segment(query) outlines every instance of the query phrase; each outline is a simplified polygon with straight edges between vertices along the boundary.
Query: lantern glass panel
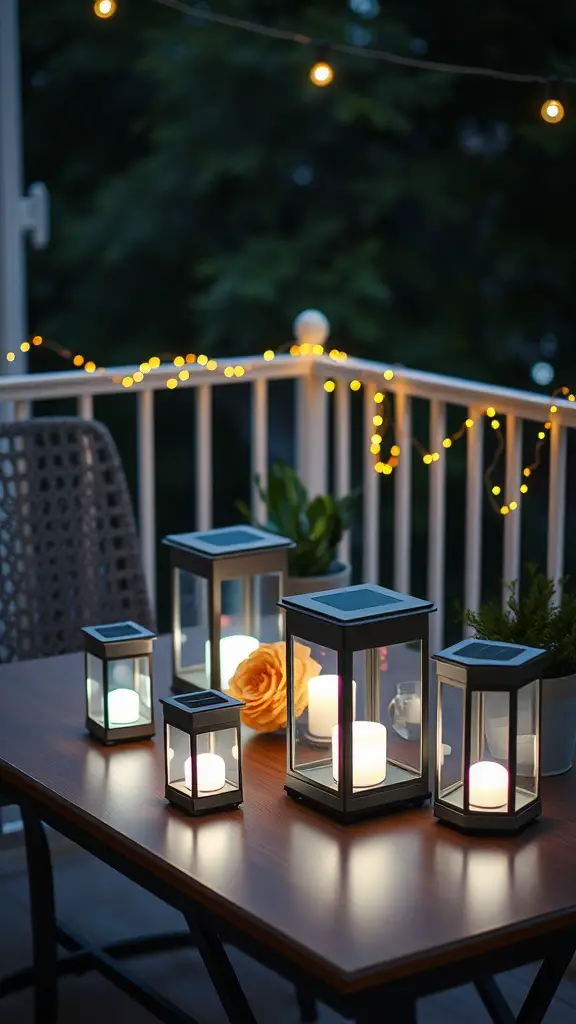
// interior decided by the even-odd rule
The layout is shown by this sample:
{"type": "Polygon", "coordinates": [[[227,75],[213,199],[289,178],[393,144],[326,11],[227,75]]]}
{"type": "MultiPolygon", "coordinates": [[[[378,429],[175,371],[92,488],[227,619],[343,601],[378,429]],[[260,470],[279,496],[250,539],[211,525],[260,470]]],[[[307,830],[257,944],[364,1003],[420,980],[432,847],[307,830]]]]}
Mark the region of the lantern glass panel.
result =
{"type": "MultiPolygon", "coordinates": [[[[196,757],[198,797],[208,796],[218,793],[238,790],[239,784],[239,769],[238,765],[239,737],[237,728],[229,728],[221,730],[196,734],[196,757]]],[[[178,791],[188,796],[192,796],[192,744],[190,735],[174,726],[166,725],[167,772],[168,784],[178,791]]]]}
{"type": "MultiPolygon", "coordinates": [[[[380,737],[381,752],[384,756],[384,775],[377,780],[376,761],[380,761],[376,753],[367,756],[376,758],[372,785],[395,785],[419,777],[422,772],[422,646],[420,640],[357,652],[353,655],[353,676],[356,686],[355,719],[358,724],[363,721],[379,723],[383,728],[380,737]]],[[[362,759],[360,748],[354,754],[355,762],[362,759]]],[[[374,741],[378,745],[378,736],[374,741]]]]}
{"type": "Polygon", "coordinates": [[[510,694],[501,692],[485,692],[473,691],[471,695],[469,798],[470,810],[486,812],[506,813],[508,809],[508,799],[510,719],[510,694]]]}
{"type": "Polygon", "coordinates": [[[194,687],[207,688],[205,665],[206,652],[209,635],[209,594],[208,581],[182,569],[174,569],[174,635],[175,669],[177,676],[194,687]]]}
{"type": "Polygon", "coordinates": [[[339,689],[337,651],[293,635],[291,639],[294,670],[294,697],[295,711],[294,736],[291,768],[310,780],[337,791],[337,783],[332,772],[332,730],[338,723],[338,697],[339,689]],[[302,675],[300,665],[305,658],[312,658],[319,666],[318,672],[310,677],[302,688],[300,682],[302,675]]]}
{"type": "Polygon", "coordinates": [[[465,687],[442,679],[439,688],[438,711],[438,794],[440,799],[457,807],[462,807],[464,775],[465,687]]]}
{"type": "Polygon", "coordinates": [[[515,807],[517,811],[533,800],[538,796],[538,782],[539,774],[538,751],[539,715],[539,697],[540,689],[538,680],[533,680],[518,691],[518,724],[517,747],[517,782],[515,798],[515,807]]]}
{"type": "Polygon", "coordinates": [[[87,653],[86,660],[87,711],[88,717],[100,726],[104,727],[103,678],[104,673],[104,669],[102,660],[91,653],[87,653]]]}
{"type": "Polygon", "coordinates": [[[108,727],[111,729],[150,723],[152,717],[151,698],[151,685],[149,660],[146,656],[111,660],[107,662],[108,682],[107,695],[108,727]]]}

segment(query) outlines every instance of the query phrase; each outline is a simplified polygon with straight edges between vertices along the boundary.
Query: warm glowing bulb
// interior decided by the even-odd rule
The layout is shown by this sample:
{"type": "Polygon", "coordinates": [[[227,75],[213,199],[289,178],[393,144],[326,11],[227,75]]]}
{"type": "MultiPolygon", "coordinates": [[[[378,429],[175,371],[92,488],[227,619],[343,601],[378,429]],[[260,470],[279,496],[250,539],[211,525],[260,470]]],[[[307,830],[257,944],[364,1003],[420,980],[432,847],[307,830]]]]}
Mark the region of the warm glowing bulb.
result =
{"type": "Polygon", "coordinates": [[[524,477],[528,478],[531,474],[531,470],[529,467],[525,467],[527,468],[524,468],[523,473],[524,477]]]}
{"type": "MultiPolygon", "coordinates": [[[[329,358],[333,359],[333,360],[337,361],[339,356],[339,351],[336,349],[332,349],[329,353],[329,358]]],[[[304,346],[301,347],[304,348],[304,346]]]]}
{"type": "Polygon", "coordinates": [[[266,350],[263,354],[263,356],[264,360],[269,361],[273,360],[275,355],[273,351],[271,350],[266,350]]]}
{"type": "Polygon", "coordinates": [[[379,454],[381,450],[381,446],[377,443],[373,443],[370,447],[370,451],[372,455],[375,455],[379,454]]]}
{"type": "Polygon", "coordinates": [[[81,367],[84,363],[84,357],[80,354],[78,354],[74,356],[73,361],[74,366],[79,367],[81,367]]]}
{"type": "Polygon", "coordinates": [[[377,405],[378,404],[382,403],[384,399],[384,395],[380,392],[376,392],[374,396],[374,401],[377,405]]]}
{"type": "Polygon", "coordinates": [[[352,380],[350,383],[350,389],[353,391],[358,391],[361,387],[361,382],[358,380],[352,380]]]}
{"type": "Polygon", "coordinates": [[[383,375],[386,380],[392,380],[394,376],[394,374],[393,370],[389,369],[388,369],[384,371],[383,375]]]}
{"type": "Polygon", "coordinates": [[[304,342],[300,347],[300,354],[302,355],[306,355],[310,354],[312,349],[312,345],[310,343],[304,342]]]}
{"type": "Polygon", "coordinates": [[[393,467],[389,464],[385,464],[384,467],[383,472],[385,475],[389,475],[393,472],[393,467]]]}
{"type": "Polygon", "coordinates": [[[201,365],[205,366],[208,362],[208,358],[205,354],[200,354],[197,360],[199,365],[201,365]]]}
{"type": "Polygon", "coordinates": [[[31,346],[30,347],[30,342],[26,341],[21,343],[20,347],[21,351],[25,353],[29,351],[31,346]]]}
{"type": "Polygon", "coordinates": [[[394,457],[398,457],[400,454],[400,446],[396,445],[393,445],[390,450],[390,454],[394,457]]]}
{"type": "Polygon", "coordinates": [[[496,495],[496,496],[500,494],[501,492],[501,487],[497,485],[496,485],[492,487],[492,494],[496,495]]]}
{"type": "Polygon", "coordinates": [[[125,376],[122,380],[122,385],[127,388],[131,387],[134,382],[132,376],[125,376]]]}
{"type": "Polygon", "coordinates": [[[169,378],[166,382],[166,387],[171,390],[176,388],[178,386],[178,382],[176,378],[169,378]]]}
{"type": "Polygon", "coordinates": [[[500,512],[502,515],[506,515],[509,513],[509,509],[508,506],[505,505],[501,507],[500,512]]]}
{"type": "Polygon", "coordinates": [[[374,433],[371,437],[371,443],[374,444],[380,444],[382,441],[382,437],[379,433],[374,433]]]}
{"type": "Polygon", "coordinates": [[[134,382],[138,383],[142,381],[144,376],[143,372],[139,370],[139,371],[134,372],[133,377],[134,382]]]}
{"type": "Polygon", "coordinates": [[[183,357],[179,355],[175,357],[173,361],[173,365],[176,367],[180,367],[184,365],[185,361],[184,357],[183,357]]]}
{"type": "Polygon", "coordinates": [[[449,449],[452,445],[452,440],[449,438],[445,438],[442,443],[444,448],[449,449]]]}
{"type": "Polygon", "coordinates": [[[520,491],[524,494],[528,492],[528,485],[526,484],[522,484],[520,487],[520,491]]]}
{"type": "Polygon", "coordinates": [[[229,378],[233,376],[234,374],[234,368],[231,366],[227,366],[224,371],[224,373],[225,377],[229,378]]]}
{"type": "Polygon", "coordinates": [[[15,353],[11,351],[6,354],[6,358],[8,362],[13,362],[15,359],[15,353]]]}
{"type": "Polygon", "coordinates": [[[91,373],[95,372],[96,368],[96,364],[92,361],[87,361],[84,368],[86,372],[91,373]]]}
{"type": "Polygon", "coordinates": [[[241,377],[244,375],[245,371],[243,367],[241,366],[236,366],[234,369],[234,375],[237,377],[241,377]]]}
{"type": "Polygon", "coordinates": [[[496,410],[492,407],[488,407],[486,410],[486,415],[490,418],[495,416],[496,410]]]}
{"type": "Polygon", "coordinates": [[[327,380],[324,384],[324,390],[329,393],[333,392],[335,389],[335,382],[332,380],[327,380]]]}
{"type": "Polygon", "coordinates": [[[186,369],[184,369],[179,371],[178,376],[180,380],[184,381],[188,380],[190,376],[190,372],[186,369]]]}
{"type": "Polygon", "coordinates": [[[491,425],[492,429],[497,430],[500,428],[500,422],[496,419],[491,420],[491,425]]]}
{"type": "Polygon", "coordinates": [[[313,354],[318,356],[323,354],[324,352],[324,346],[319,343],[315,343],[317,344],[313,344],[312,349],[313,354]]]}
{"type": "Polygon", "coordinates": [[[159,357],[155,356],[153,356],[148,360],[149,364],[152,369],[158,368],[161,364],[161,361],[159,357]]]}
{"type": "Polygon", "coordinates": [[[374,467],[375,471],[379,473],[383,473],[385,464],[380,461],[376,463],[374,467]]]}
{"type": "Polygon", "coordinates": [[[426,454],[423,456],[423,460],[424,464],[429,465],[433,462],[431,454],[426,454]]]}
{"type": "Polygon", "coordinates": [[[196,361],[196,355],[193,353],[187,353],[186,358],[186,363],[190,364],[194,364],[196,361]]]}
{"type": "Polygon", "coordinates": [[[290,355],[293,356],[299,356],[300,354],[300,346],[296,344],[293,344],[290,348],[290,355]]]}
{"type": "Polygon", "coordinates": [[[439,460],[440,456],[438,452],[434,452],[433,454],[432,452],[432,459],[434,462],[439,460]]]}
{"type": "Polygon", "coordinates": [[[553,414],[557,412],[557,407],[556,405],[552,405],[550,408],[550,413],[553,414]]]}
{"type": "Polygon", "coordinates": [[[546,436],[545,432],[544,431],[540,431],[538,434],[538,439],[540,440],[544,440],[546,436]]]}
{"type": "Polygon", "coordinates": [[[330,64],[325,61],[317,61],[310,70],[310,80],[315,86],[322,87],[329,85],[333,81],[334,75],[334,70],[330,64]]]}
{"type": "Polygon", "coordinates": [[[467,420],[466,418],[465,425],[468,429],[469,428],[473,427],[474,423],[474,420],[470,418],[468,418],[467,420]]]}
{"type": "Polygon", "coordinates": [[[563,104],[557,99],[549,98],[543,104],[540,111],[542,119],[546,122],[552,124],[559,123],[564,118],[565,112],[563,104]]]}
{"type": "Polygon", "coordinates": [[[568,396],[568,400],[572,402],[576,401],[576,397],[574,394],[570,393],[568,396]]]}
{"type": "Polygon", "coordinates": [[[212,371],[216,370],[217,366],[218,365],[216,360],[215,359],[211,359],[206,363],[206,368],[208,371],[212,371]]]}
{"type": "Polygon", "coordinates": [[[511,501],[509,506],[510,510],[515,510],[518,506],[517,502],[515,501],[511,501]]]}
{"type": "Polygon", "coordinates": [[[545,428],[545,429],[550,430],[552,425],[551,421],[548,421],[544,424],[545,428]]]}
{"type": "Polygon", "coordinates": [[[97,17],[104,19],[112,17],[115,13],[117,9],[117,5],[116,0],[97,0],[94,4],[94,12],[97,17]]]}
{"type": "Polygon", "coordinates": [[[377,415],[373,417],[373,421],[372,421],[374,426],[381,426],[383,423],[383,417],[379,415],[377,415]]]}
{"type": "Polygon", "coordinates": [[[44,339],[40,336],[34,336],[32,340],[33,345],[38,346],[42,344],[43,340],[44,339]]]}

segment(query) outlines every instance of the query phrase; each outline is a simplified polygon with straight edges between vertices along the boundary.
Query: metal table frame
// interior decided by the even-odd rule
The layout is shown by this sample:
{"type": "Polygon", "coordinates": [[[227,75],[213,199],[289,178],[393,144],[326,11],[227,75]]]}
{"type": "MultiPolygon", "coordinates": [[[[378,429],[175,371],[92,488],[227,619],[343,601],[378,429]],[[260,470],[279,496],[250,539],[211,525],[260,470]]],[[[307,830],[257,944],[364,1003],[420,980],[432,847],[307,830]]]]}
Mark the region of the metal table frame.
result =
{"type": "Polygon", "coordinates": [[[397,1024],[416,1024],[418,998],[472,982],[494,1024],[541,1024],[576,949],[575,926],[558,924],[554,930],[485,953],[468,955],[454,963],[416,971],[405,977],[345,994],[281,954],[182,893],[175,886],[158,878],[152,871],[30,795],[8,790],[7,797],[22,808],[28,867],[34,966],[0,981],[0,998],[31,984],[34,988],[35,1024],[56,1024],[58,1016],[58,977],[96,969],[165,1024],[199,1024],[193,1017],[137,980],[121,964],[130,957],[194,945],[198,949],[230,1024],[257,1024],[223,943],[231,944],[295,985],[303,1022],[316,1020],[316,998],[360,1024],[374,1024],[386,1007],[386,1016],[397,1024]],[[60,925],[56,919],[51,858],[42,822],[183,914],[188,928],[181,933],[140,938],[97,947],[60,925]],[[494,974],[543,960],[518,1016],[513,1014],[494,978],[494,974]],[[59,944],[70,956],[58,958],[59,944]]]}

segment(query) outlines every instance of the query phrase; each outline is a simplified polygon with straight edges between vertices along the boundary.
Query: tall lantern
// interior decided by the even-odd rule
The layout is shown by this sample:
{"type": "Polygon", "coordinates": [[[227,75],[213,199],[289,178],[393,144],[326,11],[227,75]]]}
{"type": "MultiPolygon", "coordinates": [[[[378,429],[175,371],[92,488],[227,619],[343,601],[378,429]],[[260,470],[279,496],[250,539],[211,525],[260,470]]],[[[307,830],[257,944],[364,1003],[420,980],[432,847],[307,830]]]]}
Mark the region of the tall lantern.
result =
{"type": "Polygon", "coordinates": [[[203,689],[226,690],[237,668],[260,644],[279,641],[283,634],[283,622],[277,606],[283,592],[283,577],[287,573],[288,551],[295,545],[289,539],[246,525],[170,536],[163,541],[170,548],[172,584],[173,688],[177,693],[203,689]]]}
{"type": "Polygon", "coordinates": [[[428,749],[429,694],[428,679],[428,647],[429,613],[434,610],[432,603],[374,585],[363,585],[284,599],[281,603],[286,613],[288,696],[288,765],[285,789],[290,794],[346,822],[359,817],[422,802],[430,796],[428,749]],[[308,654],[322,667],[319,674],[303,683],[300,660],[308,654]]]}
{"type": "Polygon", "coordinates": [[[85,653],[86,727],[93,736],[107,745],[121,742],[151,738],[154,734],[152,653],[155,634],[134,622],[128,621],[83,628],[85,653]]]}
{"type": "Polygon", "coordinates": [[[541,813],[540,786],[540,730],[541,670],[547,654],[543,650],[500,642],[475,639],[466,639],[436,654],[438,687],[437,747],[434,810],[436,817],[464,831],[497,833],[516,832],[541,813]]]}

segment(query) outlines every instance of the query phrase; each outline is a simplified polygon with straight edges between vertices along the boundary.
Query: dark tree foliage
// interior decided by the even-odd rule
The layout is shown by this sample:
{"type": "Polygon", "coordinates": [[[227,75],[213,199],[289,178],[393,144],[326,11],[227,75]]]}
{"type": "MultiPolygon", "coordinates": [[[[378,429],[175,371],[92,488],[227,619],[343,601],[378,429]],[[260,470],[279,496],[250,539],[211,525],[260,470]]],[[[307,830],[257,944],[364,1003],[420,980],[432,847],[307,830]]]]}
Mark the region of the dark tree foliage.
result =
{"type": "MultiPolygon", "coordinates": [[[[307,48],[209,25],[144,0],[119,0],[119,13],[109,22],[94,18],[90,0],[22,0],[27,177],[46,180],[52,193],[54,235],[51,248],[31,262],[32,327],[68,346],[78,344],[102,363],[125,362],[162,349],[206,351],[214,355],[251,352],[286,341],[294,313],[310,304],[324,309],[333,324],[335,338],[352,353],[378,356],[410,365],[526,386],[543,336],[552,334],[559,340],[558,370],[563,380],[576,370],[573,348],[575,262],[573,165],[576,121],[568,94],[565,123],[552,127],[540,121],[541,87],[410,70],[352,57],[335,57],[336,77],[331,88],[314,89],[306,77],[313,55],[307,48]]],[[[408,54],[427,48],[427,57],[547,74],[575,72],[576,8],[567,0],[554,5],[490,0],[474,10],[448,0],[377,7],[373,0],[348,6],[344,0],[222,0],[220,10],[327,39],[364,42],[408,54]]]]}

